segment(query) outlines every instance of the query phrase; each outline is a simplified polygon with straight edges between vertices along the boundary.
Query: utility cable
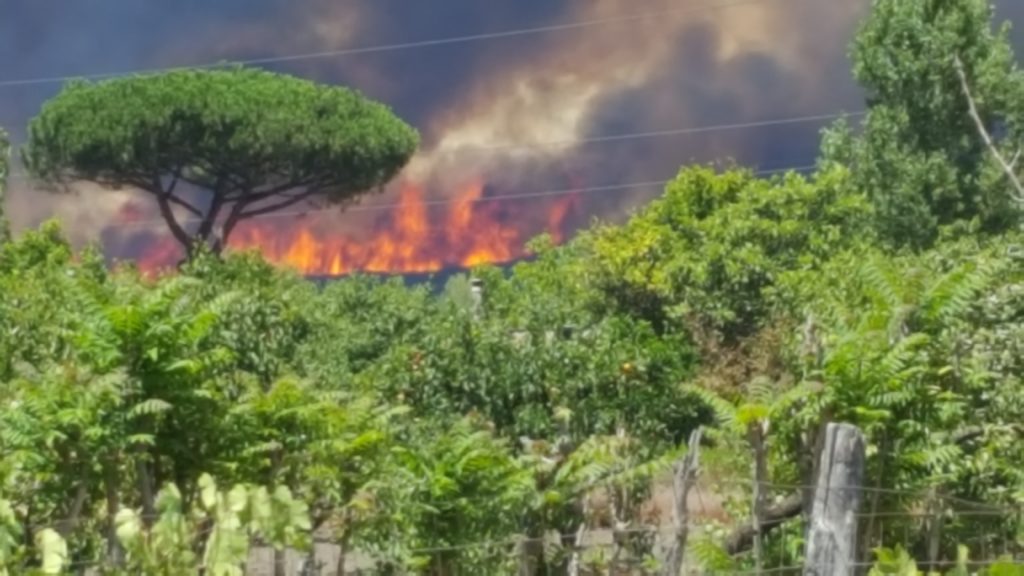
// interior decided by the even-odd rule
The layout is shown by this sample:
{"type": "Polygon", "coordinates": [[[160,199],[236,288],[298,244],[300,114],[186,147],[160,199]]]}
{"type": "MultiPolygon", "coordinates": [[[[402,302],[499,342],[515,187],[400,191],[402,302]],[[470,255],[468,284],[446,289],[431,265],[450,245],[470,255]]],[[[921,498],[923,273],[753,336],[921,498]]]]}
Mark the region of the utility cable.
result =
{"type": "MultiPolygon", "coordinates": [[[[462,203],[473,204],[499,202],[537,198],[555,197],[576,194],[587,194],[666,185],[675,179],[666,179],[599,186],[556,189],[535,192],[517,193],[462,200],[456,198],[417,201],[416,206],[438,206],[462,203]]],[[[290,217],[298,217],[338,210],[332,207],[302,210],[277,212],[254,216],[245,221],[290,217]]],[[[358,212],[402,209],[410,205],[398,202],[351,206],[338,213],[344,214],[358,212]]],[[[817,165],[803,165],[754,171],[753,176],[763,176],[789,172],[805,172],[815,169],[817,165]]],[[[163,218],[156,219],[143,219],[111,224],[107,227],[120,227],[164,223],[163,218]]],[[[198,223],[202,219],[194,218],[187,218],[177,221],[181,224],[198,223]]]]}
{"type": "Polygon", "coordinates": [[[553,25],[516,29],[490,33],[483,33],[426,40],[367,46],[327,51],[311,52],[271,57],[235,60],[186,66],[139,69],[127,71],[83,74],[77,75],[0,80],[0,88],[42,84],[61,83],[72,80],[91,80],[183,70],[194,70],[239,65],[263,65],[364,54],[387,52],[525,36],[581,29],[615,23],[635,21],[654,18],[674,17],[680,14],[711,10],[719,10],[742,5],[772,1],[768,0],[726,0],[699,5],[660,11],[622,15],[553,25]]]}
{"type": "MultiPolygon", "coordinates": [[[[832,120],[848,117],[862,117],[866,112],[862,110],[857,111],[788,117],[746,122],[719,124],[691,127],[683,127],[658,131],[638,132],[604,135],[574,140],[548,141],[526,144],[499,144],[459,148],[456,153],[461,154],[466,152],[512,150],[527,150],[535,148],[579,146],[609,142],[694,134],[777,126],[832,120]]],[[[11,172],[8,176],[8,180],[26,181],[30,179],[23,174],[11,172]]]]}

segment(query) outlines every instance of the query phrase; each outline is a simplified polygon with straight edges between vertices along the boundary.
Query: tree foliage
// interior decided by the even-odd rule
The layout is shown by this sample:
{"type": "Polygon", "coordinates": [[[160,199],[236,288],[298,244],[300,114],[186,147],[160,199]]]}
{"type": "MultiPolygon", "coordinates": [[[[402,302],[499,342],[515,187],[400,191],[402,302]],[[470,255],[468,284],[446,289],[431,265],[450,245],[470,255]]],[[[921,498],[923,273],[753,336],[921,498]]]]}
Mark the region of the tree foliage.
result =
{"type": "Polygon", "coordinates": [[[852,47],[855,77],[866,90],[869,109],[861,134],[853,137],[843,122],[825,137],[825,158],[851,167],[856,186],[870,197],[877,215],[876,226],[882,238],[895,245],[929,246],[937,238],[940,226],[972,221],[977,229],[992,232],[1004,231],[1018,220],[1019,208],[1011,199],[1011,186],[995,163],[973,123],[954,63],[960,57],[989,131],[997,136],[1011,159],[1021,147],[1024,93],[1024,77],[1016,66],[1008,36],[1009,25],[992,30],[993,9],[988,0],[924,0],[920,2],[876,0],[852,47]]]}
{"type": "Polygon", "coordinates": [[[340,204],[385,184],[404,166],[417,145],[417,133],[382,106],[349,89],[319,85],[309,81],[255,69],[233,68],[216,70],[188,70],[86,83],[72,83],[46,105],[29,126],[29,141],[23,152],[26,165],[36,177],[53,184],[85,180],[116,187],[129,186],[152,196],[174,237],[190,252],[198,241],[219,251],[239,221],[307,201],[340,204]],[[197,221],[194,229],[186,221],[197,221]]]}
{"type": "Polygon", "coordinates": [[[869,230],[868,208],[858,195],[850,193],[845,169],[838,168],[807,178],[794,174],[771,180],[757,179],[751,172],[738,169],[718,174],[709,167],[686,168],[667,186],[665,195],[640,211],[623,227],[599,227],[581,240],[591,259],[593,281],[610,305],[663,326],[667,323],[685,321],[691,327],[730,341],[756,332],[784,302],[776,287],[785,276],[818,267],[835,251],[868,238],[869,230]]]}

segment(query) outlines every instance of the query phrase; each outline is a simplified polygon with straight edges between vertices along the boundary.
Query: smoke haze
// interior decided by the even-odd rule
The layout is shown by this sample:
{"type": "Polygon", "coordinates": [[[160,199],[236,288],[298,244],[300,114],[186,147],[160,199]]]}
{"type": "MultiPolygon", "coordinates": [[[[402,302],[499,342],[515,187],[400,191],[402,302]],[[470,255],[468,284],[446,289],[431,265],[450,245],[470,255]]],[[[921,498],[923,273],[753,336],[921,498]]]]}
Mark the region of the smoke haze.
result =
{"type": "MultiPolygon", "coordinates": [[[[603,22],[592,26],[461,43],[282,62],[267,67],[321,81],[347,84],[387,103],[423,133],[422,149],[387,196],[366,202],[394,202],[403,183],[413,183],[430,198],[454,198],[473,183],[486,182],[484,196],[667,179],[684,163],[729,159],[762,169],[813,163],[822,122],[604,142],[579,142],[605,135],[735,123],[855,110],[862,106],[845,54],[858,20],[867,12],[866,0],[444,0],[438,3],[403,0],[234,0],[145,3],[134,0],[6,0],[0,24],[0,81],[154,68],[412,42],[578,22],[603,22]],[[614,19],[636,14],[653,14],[648,18],[614,19]]],[[[126,223],[154,217],[145,201],[130,203],[129,192],[99,194],[84,185],[78,194],[58,196],[37,191],[17,175],[11,180],[8,211],[16,231],[58,215],[76,243],[100,239],[114,256],[135,256],[159,239],[159,223],[126,223]]],[[[58,82],[0,87],[0,123],[20,142],[28,119],[60,88],[58,82]]],[[[613,219],[658,193],[655,187],[585,195],[557,226],[573,228],[596,216],[613,219]]],[[[365,217],[331,212],[294,223],[316,231],[344,229],[353,243],[382,224],[365,217]]],[[[542,221],[550,221],[551,202],[539,198],[514,211],[527,231],[543,231],[542,221]]],[[[1003,0],[999,15],[1004,18],[1024,17],[1024,4],[1003,0]]]]}

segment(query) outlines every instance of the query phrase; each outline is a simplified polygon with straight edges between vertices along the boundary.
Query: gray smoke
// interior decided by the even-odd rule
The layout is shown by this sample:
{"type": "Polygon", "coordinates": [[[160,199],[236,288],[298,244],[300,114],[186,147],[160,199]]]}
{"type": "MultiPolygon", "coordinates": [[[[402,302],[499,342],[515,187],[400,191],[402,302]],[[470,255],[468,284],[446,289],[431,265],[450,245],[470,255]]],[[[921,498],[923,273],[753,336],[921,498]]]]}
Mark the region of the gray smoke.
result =
{"type": "MultiPolygon", "coordinates": [[[[446,0],[442,2],[411,2],[407,0],[237,0],[142,3],[132,0],[97,0],[68,3],[51,0],[11,0],[0,20],[0,80],[131,70],[409,42],[646,13],[661,15],[549,33],[412,49],[303,60],[272,65],[272,69],[356,87],[388,104],[422,131],[425,145],[402,177],[426,185],[433,197],[455,193],[467,182],[482,178],[498,193],[530,192],[579,185],[598,186],[668,178],[684,163],[730,158],[763,169],[812,163],[821,123],[584,144],[579,141],[602,135],[743,122],[857,109],[861,106],[859,93],[849,76],[846,48],[868,2],[811,0],[556,0],[446,0]]],[[[115,252],[140,241],[139,231],[121,225],[127,193],[101,193],[87,186],[78,195],[52,196],[15,177],[11,184],[9,211],[17,231],[56,214],[79,242],[103,238],[115,252]]],[[[60,88],[58,83],[0,87],[0,122],[20,141],[28,118],[60,88]]],[[[591,214],[611,218],[655,194],[656,188],[587,195],[585,205],[591,214]]],[[[1024,17],[1024,4],[1003,0],[1000,17],[1024,17]]],[[[353,226],[358,218],[325,215],[334,226],[353,226]]]]}

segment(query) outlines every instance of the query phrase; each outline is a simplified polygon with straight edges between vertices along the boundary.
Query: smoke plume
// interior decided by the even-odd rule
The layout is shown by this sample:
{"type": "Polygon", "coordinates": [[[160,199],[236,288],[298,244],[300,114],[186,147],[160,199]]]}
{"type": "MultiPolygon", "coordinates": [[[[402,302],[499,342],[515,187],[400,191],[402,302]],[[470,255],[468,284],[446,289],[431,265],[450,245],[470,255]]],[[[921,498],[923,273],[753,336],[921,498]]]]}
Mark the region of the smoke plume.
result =
{"type": "MultiPolygon", "coordinates": [[[[223,0],[214,4],[192,0],[171,5],[114,0],[102,3],[58,3],[54,0],[15,0],[0,23],[0,80],[140,69],[341,50],[584,22],[591,25],[471,41],[269,63],[271,69],[353,86],[387,103],[423,132],[423,147],[390,191],[365,203],[401,204],[411,186],[421,198],[465,198],[469,189],[479,198],[578,187],[599,187],[670,178],[681,164],[730,158],[763,169],[812,163],[821,123],[816,123],[592,142],[595,137],[829,113],[860,108],[860,96],[849,75],[846,51],[857,21],[866,13],[868,3],[803,0],[534,0],[411,2],[404,0],[223,0]]],[[[140,256],[161,239],[161,228],[149,205],[125,192],[104,192],[82,185],[77,195],[53,196],[16,177],[11,183],[9,211],[17,231],[56,214],[77,242],[101,239],[116,256],[140,256]]],[[[516,207],[487,213],[522,231],[520,237],[543,231],[569,232],[594,216],[613,219],[657,193],[657,187],[624,188],[573,197],[572,205],[547,198],[510,200],[516,207]]],[[[281,217],[273,227],[299,227],[315,241],[343,231],[350,246],[404,220],[395,216],[326,212],[297,220],[281,217]]],[[[0,87],[0,123],[22,140],[26,121],[60,86],[53,83],[0,87]]],[[[424,220],[444,227],[451,219],[426,206],[424,220]]],[[[1024,6],[1002,2],[1000,17],[1024,16],[1024,6]]]]}

